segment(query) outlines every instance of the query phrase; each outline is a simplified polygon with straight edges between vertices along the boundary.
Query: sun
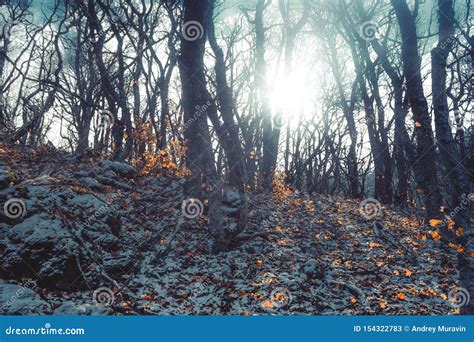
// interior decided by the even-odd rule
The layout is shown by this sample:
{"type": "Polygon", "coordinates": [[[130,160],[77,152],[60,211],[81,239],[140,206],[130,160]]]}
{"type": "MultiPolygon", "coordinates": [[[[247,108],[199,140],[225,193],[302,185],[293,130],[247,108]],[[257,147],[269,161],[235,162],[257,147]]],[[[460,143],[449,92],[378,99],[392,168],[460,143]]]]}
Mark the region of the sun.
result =
{"type": "Polygon", "coordinates": [[[278,76],[274,81],[271,90],[270,97],[272,112],[274,115],[278,113],[288,122],[296,121],[308,110],[311,105],[311,100],[309,82],[309,75],[302,71],[292,73],[290,76],[278,76]]]}

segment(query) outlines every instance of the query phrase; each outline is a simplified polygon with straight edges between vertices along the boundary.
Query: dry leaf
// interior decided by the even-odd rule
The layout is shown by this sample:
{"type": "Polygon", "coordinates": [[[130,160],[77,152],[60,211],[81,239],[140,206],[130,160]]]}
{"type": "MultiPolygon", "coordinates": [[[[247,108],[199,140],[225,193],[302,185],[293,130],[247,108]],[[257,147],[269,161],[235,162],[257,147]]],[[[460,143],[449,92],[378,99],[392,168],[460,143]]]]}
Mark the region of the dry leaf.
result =
{"type": "Polygon", "coordinates": [[[429,222],[430,226],[435,227],[443,223],[442,222],[442,221],[438,219],[430,219],[429,222]]]}

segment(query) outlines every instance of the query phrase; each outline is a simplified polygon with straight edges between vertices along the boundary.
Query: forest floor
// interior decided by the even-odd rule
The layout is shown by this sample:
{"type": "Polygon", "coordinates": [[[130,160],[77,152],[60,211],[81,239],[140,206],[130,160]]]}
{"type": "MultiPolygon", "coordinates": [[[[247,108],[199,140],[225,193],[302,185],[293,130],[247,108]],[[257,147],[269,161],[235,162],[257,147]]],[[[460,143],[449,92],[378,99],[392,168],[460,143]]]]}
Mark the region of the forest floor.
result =
{"type": "Polygon", "coordinates": [[[80,160],[69,154],[46,149],[10,148],[3,146],[0,150],[0,201],[4,209],[0,218],[0,314],[148,314],[171,315],[195,314],[228,315],[280,314],[287,315],[320,314],[324,315],[403,314],[423,315],[454,314],[460,311],[449,301],[449,292],[457,286],[456,253],[453,249],[448,266],[440,267],[438,232],[422,226],[422,212],[383,206],[375,219],[368,219],[361,212],[361,201],[334,196],[307,195],[279,187],[272,193],[249,193],[249,223],[246,233],[267,232],[266,238],[257,237],[228,252],[209,254],[206,211],[194,220],[182,216],[183,179],[174,175],[144,176],[127,164],[84,158],[80,160]],[[6,202],[15,199],[20,213],[12,211],[6,216],[6,202]]]}

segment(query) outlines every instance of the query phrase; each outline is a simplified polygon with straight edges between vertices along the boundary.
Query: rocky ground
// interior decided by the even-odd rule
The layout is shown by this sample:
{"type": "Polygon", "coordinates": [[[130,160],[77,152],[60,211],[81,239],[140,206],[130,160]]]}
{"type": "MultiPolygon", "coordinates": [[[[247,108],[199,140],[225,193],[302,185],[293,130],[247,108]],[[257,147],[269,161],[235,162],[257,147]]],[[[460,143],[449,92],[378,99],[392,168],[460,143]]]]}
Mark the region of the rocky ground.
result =
{"type": "MultiPolygon", "coordinates": [[[[300,194],[279,188],[273,194],[251,193],[248,233],[267,232],[267,237],[253,239],[226,253],[213,254],[209,252],[205,207],[203,214],[195,218],[183,214],[182,179],[173,175],[143,176],[132,166],[107,160],[99,161],[92,157],[79,159],[68,154],[46,149],[10,148],[0,147],[0,202],[3,207],[0,216],[0,314],[156,314],[165,315],[188,314],[237,315],[270,314],[455,314],[459,310],[450,300],[450,294],[457,286],[456,253],[453,249],[448,266],[440,267],[438,234],[421,226],[422,216],[414,210],[391,208],[377,208],[376,216],[367,218],[358,201],[335,197],[300,194]]],[[[230,189],[226,191],[225,209],[230,217],[239,198],[230,189]]]]}

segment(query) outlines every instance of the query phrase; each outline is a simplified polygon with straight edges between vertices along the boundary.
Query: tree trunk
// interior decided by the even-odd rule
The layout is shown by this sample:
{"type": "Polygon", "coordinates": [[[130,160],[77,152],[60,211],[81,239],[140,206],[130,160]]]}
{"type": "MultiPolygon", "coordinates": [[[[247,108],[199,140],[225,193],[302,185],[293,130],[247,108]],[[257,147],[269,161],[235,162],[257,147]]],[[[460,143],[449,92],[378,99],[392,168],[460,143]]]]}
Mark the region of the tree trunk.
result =
{"type": "Polygon", "coordinates": [[[210,0],[199,1],[191,0],[185,0],[183,4],[184,10],[184,23],[192,23],[188,25],[196,25],[199,35],[198,39],[190,39],[184,33],[181,38],[181,53],[178,59],[182,90],[182,103],[185,123],[184,136],[187,142],[187,165],[191,172],[186,182],[185,189],[186,196],[203,199],[204,192],[208,195],[209,205],[209,225],[210,233],[214,240],[213,250],[227,249],[228,243],[223,229],[222,208],[222,190],[215,166],[208,123],[207,124],[209,106],[204,106],[203,100],[209,97],[207,89],[203,63],[205,44],[208,29],[206,19],[212,9],[210,0]],[[205,108],[197,112],[196,108],[205,108]]]}
{"type": "Polygon", "coordinates": [[[391,0],[393,6],[396,14],[400,29],[402,41],[402,58],[404,73],[407,83],[407,93],[414,118],[417,143],[417,158],[413,167],[418,168],[421,172],[419,182],[420,191],[422,192],[426,213],[425,221],[434,218],[440,218],[441,199],[438,182],[437,175],[436,157],[431,120],[428,110],[428,105],[423,92],[423,87],[420,69],[421,61],[418,51],[416,27],[415,19],[411,13],[405,0],[391,0]]]}
{"type": "Polygon", "coordinates": [[[280,133],[280,128],[278,124],[273,127],[271,109],[269,97],[269,92],[266,77],[265,48],[264,49],[265,37],[265,30],[263,22],[263,15],[265,8],[271,3],[266,0],[259,0],[256,7],[255,17],[256,51],[256,68],[257,86],[259,93],[262,107],[261,111],[263,140],[262,149],[263,158],[261,168],[263,186],[267,189],[271,189],[274,171],[275,171],[278,141],[275,141],[275,135],[280,133]]]}
{"type": "MultiPolygon", "coordinates": [[[[468,196],[466,176],[455,141],[452,134],[449,122],[449,109],[447,100],[446,79],[446,62],[454,40],[454,12],[452,0],[438,0],[439,36],[438,45],[431,51],[432,65],[432,83],[433,105],[435,119],[436,135],[440,151],[441,158],[445,166],[450,186],[451,203],[454,210],[455,233],[458,229],[464,229],[464,234],[457,238],[465,250],[465,253],[458,253],[458,265],[460,273],[460,286],[468,291],[473,300],[461,308],[464,314],[474,314],[474,289],[471,277],[471,259],[466,248],[471,237],[471,231],[469,214],[470,202],[468,196]]],[[[444,235],[447,239],[446,244],[457,236],[451,233],[445,224],[443,228],[444,235]]]]}

